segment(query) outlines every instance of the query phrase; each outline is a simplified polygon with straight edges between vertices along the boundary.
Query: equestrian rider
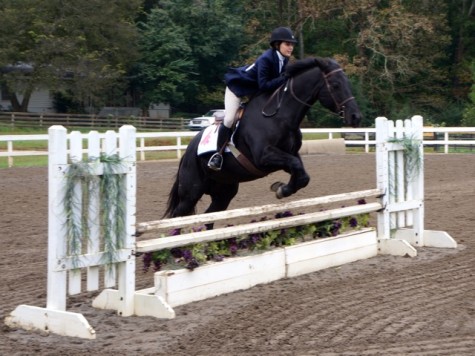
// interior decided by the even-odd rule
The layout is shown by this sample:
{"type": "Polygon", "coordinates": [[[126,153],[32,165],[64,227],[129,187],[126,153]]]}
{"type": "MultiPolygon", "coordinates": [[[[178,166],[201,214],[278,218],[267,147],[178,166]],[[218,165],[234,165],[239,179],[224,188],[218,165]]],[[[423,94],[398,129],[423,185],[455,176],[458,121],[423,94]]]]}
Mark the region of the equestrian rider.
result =
{"type": "Polygon", "coordinates": [[[226,89],[224,98],[225,112],[223,124],[219,125],[218,138],[218,151],[209,159],[208,166],[211,170],[220,171],[223,161],[222,151],[224,146],[229,140],[232,132],[231,128],[240,105],[242,97],[251,96],[259,92],[271,92],[275,90],[285,82],[286,78],[283,74],[290,57],[297,42],[291,30],[286,27],[278,27],[272,31],[270,38],[270,44],[271,48],[265,51],[252,65],[229,69],[225,76],[226,89]]]}

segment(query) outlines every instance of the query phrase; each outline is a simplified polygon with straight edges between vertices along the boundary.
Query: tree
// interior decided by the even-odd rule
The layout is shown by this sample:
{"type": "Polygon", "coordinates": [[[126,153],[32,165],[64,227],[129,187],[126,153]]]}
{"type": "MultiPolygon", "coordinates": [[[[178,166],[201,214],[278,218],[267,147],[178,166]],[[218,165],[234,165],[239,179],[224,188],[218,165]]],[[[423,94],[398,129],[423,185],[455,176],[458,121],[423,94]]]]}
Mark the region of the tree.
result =
{"type": "Polygon", "coordinates": [[[164,0],[159,2],[157,6],[151,10],[146,20],[139,24],[141,36],[140,45],[141,57],[137,64],[135,72],[136,77],[135,84],[143,93],[143,106],[153,102],[165,102],[180,106],[188,110],[202,110],[201,106],[222,105],[223,85],[223,76],[231,58],[235,57],[239,47],[241,30],[238,17],[233,14],[236,8],[232,1],[218,0],[205,2],[194,0],[164,0]]]}
{"type": "Polygon", "coordinates": [[[125,74],[130,63],[134,59],[136,31],[133,21],[140,7],[140,0],[122,0],[113,2],[102,0],[77,1],[69,0],[51,0],[46,2],[39,0],[0,0],[0,17],[2,21],[0,28],[0,68],[9,69],[0,71],[0,81],[10,93],[13,110],[26,112],[31,92],[37,88],[54,88],[59,91],[72,92],[77,100],[92,103],[103,100],[107,96],[108,88],[114,87],[125,74]],[[18,70],[26,66],[30,69],[28,71],[18,70]]]}

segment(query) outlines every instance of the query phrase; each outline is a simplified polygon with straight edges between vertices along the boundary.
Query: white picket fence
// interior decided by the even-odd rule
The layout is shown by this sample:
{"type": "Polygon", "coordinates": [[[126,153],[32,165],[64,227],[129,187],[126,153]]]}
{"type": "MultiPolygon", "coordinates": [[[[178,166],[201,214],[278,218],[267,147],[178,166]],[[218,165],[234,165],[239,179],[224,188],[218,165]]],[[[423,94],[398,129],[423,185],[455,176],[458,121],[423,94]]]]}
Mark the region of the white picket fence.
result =
{"type": "MultiPolygon", "coordinates": [[[[334,257],[325,256],[329,244],[338,241],[340,254],[337,259],[340,264],[373,256],[378,253],[417,256],[414,246],[456,247],[455,241],[444,232],[424,230],[424,197],[422,117],[416,116],[409,120],[393,122],[383,118],[376,118],[377,172],[377,187],[371,190],[255,207],[135,224],[136,190],[136,133],[132,126],[122,126],[118,134],[112,131],[107,132],[101,148],[98,132],[83,135],[76,131],[68,135],[65,128],[56,125],[49,129],[49,222],[47,303],[46,308],[24,305],[18,306],[5,320],[7,325],[31,329],[45,330],[63,335],[95,339],[95,332],[82,314],[66,311],[67,295],[80,293],[83,289],[81,284],[82,270],[87,272],[86,291],[100,290],[99,282],[102,269],[104,289],[92,305],[100,308],[115,309],[121,316],[146,315],[162,318],[176,317],[172,306],[207,297],[202,293],[197,297],[189,290],[181,291],[182,295],[191,295],[189,299],[171,300],[171,291],[162,289],[167,284],[160,272],[155,276],[155,287],[144,290],[135,291],[136,253],[161,250],[193,243],[225,239],[240,235],[268,231],[370,212],[377,212],[377,229],[375,233],[364,231],[355,233],[348,237],[329,241],[323,250],[317,246],[318,262],[314,257],[301,262],[301,250],[287,251],[279,257],[284,265],[283,271],[295,271],[287,275],[283,272],[261,279],[248,275],[240,276],[229,291],[280,278],[306,273],[335,264],[334,257]],[[101,152],[109,155],[118,154],[123,163],[115,172],[123,177],[126,197],[125,220],[126,231],[120,242],[112,265],[105,263],[104,240],[100,233],[98,212],[100,208],[99,196],[93,194],[86,206],[94,220],[88,224],[88,235],[79,246],[71,247],[68,243],[67,216],[64,206],[64,194],[68,172],[72,163],[83,160],[83,140],[87,140],[88,158],[100,157],[101,152]],[[135,232],[150,233],[159,228],[175,228],[240,217],[304,207],[314,207],[320,204],[378,196],[379,202],[314,212],[296,216],[174,236],[157,237],[141,241],[135,241],[135,232]],[[410,139],[412,149],[421,159],[419,169],[412,170],[414,164],[408,162],[407,148],[399,139],[410,139]]],[[[100,176],[104,169],[103,163],[93,160],[88,171],[100,176]]],[[[179,283],[183,290],[183,284],[194,280],[201,267],[189,273],[179,283]]],[[[77,219],[84,207],[79,204],[71,218],[77,219]]],[[[73,192],[78,199],[83,195],[79,183],[73,192]]],[[[265,263],[277,263],[273,254],[267,254],[265,263]]],[[[259,273],[265,273],[270,268],[261,268],[259,273]]],[[[336,253],[334,245],[328,249],[336,253]]],[[[221,290],[217,281],[215,287],[221,290]]],[[[217,263],[213,268],[220,269],[217,263]]],[[[221,272],[225,271],[223,262],[221,272]]]]}

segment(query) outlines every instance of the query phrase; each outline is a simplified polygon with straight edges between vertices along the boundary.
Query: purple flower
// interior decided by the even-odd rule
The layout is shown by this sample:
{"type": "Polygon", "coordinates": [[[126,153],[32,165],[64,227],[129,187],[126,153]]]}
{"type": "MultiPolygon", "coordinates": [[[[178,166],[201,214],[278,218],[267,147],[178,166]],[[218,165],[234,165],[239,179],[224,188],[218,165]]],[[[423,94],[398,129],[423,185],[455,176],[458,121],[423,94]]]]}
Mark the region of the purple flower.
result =
{"type": "Polygon", "coordinates": [[[183,250],[180,248],[172,248],[170,251],[171,255],[176,259],[183,257],[183,250]]]}
{"type": "Polygon", "coordinates": [[[237,244],[232,244],[229,246],[229,250],[231,254],[231,255],[235,255],[237,253],[238,249],[238,248],[237,244]]]}
{"type": "Polygon", "coordinates": [[[349,223],[352,228],[354,228],[358,226],[358,221],[355,217],[351,217],[353,218],[350,218],[349,223]]]}
{"type": "Polygon", "coordinates": [[[335,220],[332,225],[330,229],[332,236],[337,236],[342,225],[340,221],[339,220],[335,220]]]}
{"type": "Polygon", "coordinates": [[[192,229],[193,232],[197,232],[206,230],[206,226],[204,225],[200,225],[202,226],[194,227],[192,229]]]}
{"type": "Polygon", "coordinates": [[[213,258],[214,261],[219,262],[223,261],[224,257],[221,255],[215,255],[213,258]]]}
{"type": "Polygon", "coordinates": [[[185,260],[185,261],[189,261],[193,259],[193,255],[191,250],[186,249],[184,251],[183,249],[182,256],[185,260]]]}
{"type": "Polygon", "coordinates": [[[186,268],[192,271],[196,268],[200,266],[199,265],[198,261],[194,258],[193,258],[187,263],[186,268]]]}
{"type": "Polygon", "coordinates": [[[170,231],[170,236],[174,236],[179,235],[181,234],[181,230],[180,228],[176,228],[170,231]]]}
{"type": "Polygon", "coordinates": [[[362,205],[366,204],[366,202],[364,198],[360,199],[357,201],[358,205],[362,205]]]}
{"type": "Polygon", "coordinates": [[[290,211],[283,211],[285,212],[277,213],[275,216],[275,218],[282,218],[294,216],[293,215],[290,211]]]}
{"type": "Polygon", "coordinates": [[[151,265],[152,261],[152,253],[150,252],[146,252],[148,253],[144,253],[142,258],[143,262],[143,271],[144,273],[148,272],[149,269],[151,265]]]}
{"type": "Polygon", "coordinates": [[[154,271],[156,272],[160,270],[162,265],[161,261],[158,259],[157,259],[153,261],[154,267],[154,271]]]}

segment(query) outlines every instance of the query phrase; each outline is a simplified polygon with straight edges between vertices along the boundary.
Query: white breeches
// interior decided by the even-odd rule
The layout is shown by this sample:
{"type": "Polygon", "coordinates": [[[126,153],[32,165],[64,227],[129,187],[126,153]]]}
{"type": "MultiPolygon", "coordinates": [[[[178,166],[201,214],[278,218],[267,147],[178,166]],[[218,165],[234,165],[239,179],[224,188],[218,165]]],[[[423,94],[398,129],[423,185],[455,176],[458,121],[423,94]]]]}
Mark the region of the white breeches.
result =
{"type": "Polygon", "coordinates": [[[241,99],[234,94],[228,87],[226,87],[224,99],[225,112],[225,116],[223,122],[225,127],[231,128],[240,105],[241,99]]]}

